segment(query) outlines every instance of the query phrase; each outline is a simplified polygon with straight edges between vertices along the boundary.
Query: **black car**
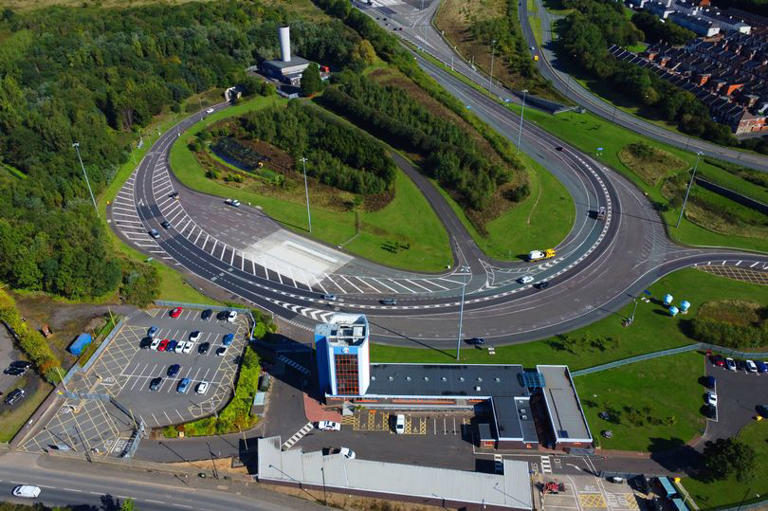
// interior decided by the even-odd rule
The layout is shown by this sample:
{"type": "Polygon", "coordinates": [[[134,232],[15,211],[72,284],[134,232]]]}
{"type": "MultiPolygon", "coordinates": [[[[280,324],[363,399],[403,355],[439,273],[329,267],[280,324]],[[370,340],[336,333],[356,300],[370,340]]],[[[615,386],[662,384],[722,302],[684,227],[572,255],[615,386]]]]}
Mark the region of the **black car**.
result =
{"type": "Polygon", "coordinates": [[[203,311],[201,315],[201,319],[206,320],[211,317],[212,313],[212,311],[211,309],[207,309],[203,311]]]}
{"type": "Polygon", "coordinates": [[[149,389],[152,391],[157,391],[160,387],[162,383],[162,377],[156,377],[156,378],[151,379],[149,389]]]}
{"type": "Polygon", "coordinates": [[[12,391],[6,396],[5,401],[6,405],[12,405],[19,401],[25,394],[25,390],[16,388],[12,391]]]}
{"type": "Polygon", "coordinates": [[[179,196],[179,192],[175,191],[169,194],[169,198],[177,198],[179,196]]]}
{"type": "Polygon", "coordinates": [[[180,365],[178,364],[173,364],[168,368],[167,373],[168,377],[173,377],[177,375],[180,371],[180,365]]]}
{"type": "Polygon", "coordinates": [[[225,310],[221,311],[217,314],[217,319],[220,320],[227,320],[229,315],[229,311],[225,310]]]}
{"type": "Polygon", "coordinates": [[[710,375],[706,377],[705,382],[705,386],[710,389],[714,389],[716,384],[716,379],[715,377],[710,375]]]}
{"type": "Polygon", "coordinates": [[[394,298],[385,298],[380,300],[380,303],[384,305],[397,305],[397,300],[394,298]]]}
{"type": "Polygon", "coordinates": [[[549,282],[547,281],[542,281],[534,285],[537,289],[542,290],[548,288],[549,284],[549,282]]]}
{"type": "Polygon", "coordinates": [[[15,376],[22,375],[26,372],[26,368],[16,367],[9,367],[4,370],[4,373],[10,375],[15,376]]]}
{"type": "Polygon", "coordinates": [[[14,361],[10,363],[10,367],[17,367],[21,368],[26,369],[30,368],[32,364],[28,361],[18,360],[20,361],[14,361]]]}
{"type": "Polygon", "coordinates": [[[140,342],[140,348],[143,349],[149,349],[151,345],[152,341],[152,337],[144,337],[140,342]]]}
{"type": "Polygon", "coordinates": [[[172,226],[171,225],[167,220],[165,220],[161,222],[162,227],[166,229],[168,229],[172,226]]]}
{"type": "Polygon", "coordinates": [[[202,342],[198,348],[198,352],[201,354],[205,354],[209,351],[210,347],[210,343],[208,342],[202,342]]]}
{"type": "Polygon", "coordinates": [[[467,343],[473,345],[484,345],[485,343],[485,339],[483,338],[479,338],[475,337],[467,340],[467,343]]]}
{"type": "Polygon", "coordinates": [[[561,146],[557,146],[556,149],[558,151],[563,151],[563,147],[561,146]]]}

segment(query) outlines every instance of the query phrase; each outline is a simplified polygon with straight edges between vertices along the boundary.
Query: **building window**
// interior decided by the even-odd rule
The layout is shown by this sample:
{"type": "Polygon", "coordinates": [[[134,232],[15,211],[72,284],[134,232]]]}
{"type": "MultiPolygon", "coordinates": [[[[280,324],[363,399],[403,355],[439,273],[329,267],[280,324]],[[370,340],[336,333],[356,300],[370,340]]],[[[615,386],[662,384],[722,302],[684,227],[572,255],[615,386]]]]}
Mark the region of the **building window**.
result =
{"type": "Polygon", "coordinates": [[[337,393],[341,395],[359,395],[358,361],[356,355],[335,355],[335,369],[336,375],[337,393]]]}

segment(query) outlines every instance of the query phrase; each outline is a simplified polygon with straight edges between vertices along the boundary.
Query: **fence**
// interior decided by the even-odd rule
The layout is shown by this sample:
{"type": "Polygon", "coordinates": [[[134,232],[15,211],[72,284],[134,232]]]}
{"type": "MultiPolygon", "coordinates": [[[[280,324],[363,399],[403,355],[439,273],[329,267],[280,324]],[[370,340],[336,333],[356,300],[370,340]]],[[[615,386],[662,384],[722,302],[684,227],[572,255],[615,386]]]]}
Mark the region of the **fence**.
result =
{"type": "Polygon", "coordinates": [[[695,343],[689,345],[635,356],[571,372],[572,376],[579,376],[594,373],[642,361],[698,350],[711,350],[723,354],[739,358],[760,359],[768,359],[768,352],[744,352],[733,349],[706,343],[695,343]]]}
{"type": "Polygon", "coordinates": [[[698,176],[696,178],[696,183],[704,188],[730,199],[742,205],[768,215],[768,205],[745,195],[705,179],[698,176]]]}

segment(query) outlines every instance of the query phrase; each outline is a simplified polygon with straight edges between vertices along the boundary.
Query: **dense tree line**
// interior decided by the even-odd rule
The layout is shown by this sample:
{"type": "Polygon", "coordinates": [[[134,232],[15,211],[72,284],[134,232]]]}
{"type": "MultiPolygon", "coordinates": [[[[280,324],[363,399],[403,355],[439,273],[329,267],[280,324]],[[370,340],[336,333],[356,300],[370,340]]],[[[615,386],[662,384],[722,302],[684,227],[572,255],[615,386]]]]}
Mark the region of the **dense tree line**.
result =
{"type": "Polygon", "coordinates": [[[398,148],[422,155],[424,159],[424,170],[444,187],[457,193],[462,204],[477,210],[482,210],[498,186],[509,180],[508,170],[482,153],[460,127],[433,114],[401,88],[381,85],[365,77],[349,73],[344,73],[337,76],[334,84],[317,100],[323,105],[348,118],[353,122],[398,148]]]}
{"type": "Polygon", "coordinates": [[[607,48],[613,44],[624,46],[633,45],[644,38],[644,34],[629,20],[625,17],[623,4],[608,0],[563,0],[564,6],[577,10],[562,21],[560,28],[560,38],[561,50],[596,78],[610,83],[627,98],[639,104],[654,108],[665,120],[676,123],[681,131],[721,144],[730,145],[736,143],[729,127],[712,121],[706,106],[692,94],[660,78],[654,73],[644,68],[617,60],[610,55],[607,48]]]}
{"type": "Polygon", "coordinates": [[[356,129],[335,121],[315,108],[307,107],[296,101],[289,103],[287,108],[273,108],[249,113],[238,120],[247,137],[262,140],[288,151],[297,160],[302,157],[307,157],[307,172],[323,183],[344,190],[361,194],[377,194],[390,190],[394,183],[396,168],[382,144],[356,129]]]}
{"type": "Polygon", "coordinates": [[[738,325],[731,323],[708,318],[697,318],[692,321],[692,337],[699,341],[726,347],[739,348],[747,347],[752,348],[768,346],[768,321],[764,321],[757,325],[738,325]]]}
{"type": "Polygon", "coordinates": [[[646,42],[653,43],[662,41],[674,45],[681,45],[692,40],[696,37],[695,33],[674,23],[670,19],[663,22],[655,15],[645,11],[639,11],[632,16],[631,20],[634,25],[644,33],[646,42]]]}
{"type": "Polygon", "coordinates": [[[340,21],[306,21],[286,7],[266,5],[254,0],[190,3],[181,6],[155,5],[127,9],[69,8],[56,7],[17,13],[6,9],[0,18],[0,189],[0,278],[15,287],[47,291],[70,297],[94,296],[130,283],[121,277],[121,265],[110,252],[106,236],[94,213],[72,143],[77,141],[94,190],[98,195],[128,156],[129,144],[155,115],[169,108],[180,112],[182,102],[193,93],[241,83],[257,93],[261,88],[244,74],[244,68],[278,55],[277,26],[291,25],[294,51],[307,58],[336,68],[347,66],[358,69],[365,64],[361,38],[340,21]]]}

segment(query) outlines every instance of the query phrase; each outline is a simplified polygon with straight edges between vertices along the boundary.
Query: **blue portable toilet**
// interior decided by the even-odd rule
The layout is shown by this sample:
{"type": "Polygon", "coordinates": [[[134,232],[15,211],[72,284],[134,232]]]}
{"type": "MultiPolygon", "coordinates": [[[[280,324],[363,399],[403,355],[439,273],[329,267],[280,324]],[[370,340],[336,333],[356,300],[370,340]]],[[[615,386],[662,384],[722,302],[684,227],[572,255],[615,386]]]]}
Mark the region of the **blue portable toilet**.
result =
{"type": "Polygon", "coordinates": [[[670,306],[668,310],[671,316],[675,316],[680,312],[678,308],[675,306],[670,306]]]}
{"type": "Polygon", "coordinates": [[[81,333],[77,338],[70,346],[68,349],[72,354],[78,356],[82,354],[84,350],[92,341],[91,335],[86,333],[81,333]]]}
{"type": "Polygon", "coordinates": [[[673,296],[670,294],[665,294],[663,298],[663,304],[666,306],[668,306],[672,304],[673,300],[673,296]]]}
{"type": "Polygon", "coordinates": [[[683,313],[687,313],[691,305],[689,301],[685,300],[684,300],[680,303],[679,307],[681,312],[683,313]]]}

